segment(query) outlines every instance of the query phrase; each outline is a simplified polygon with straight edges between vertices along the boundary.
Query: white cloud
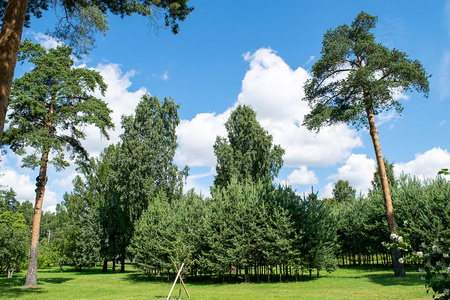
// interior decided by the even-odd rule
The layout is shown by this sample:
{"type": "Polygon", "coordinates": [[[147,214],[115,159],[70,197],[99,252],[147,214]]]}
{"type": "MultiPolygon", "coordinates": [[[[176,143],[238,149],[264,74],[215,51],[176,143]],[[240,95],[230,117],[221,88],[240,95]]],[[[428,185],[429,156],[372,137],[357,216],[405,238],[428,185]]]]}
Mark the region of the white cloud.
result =
{"type": "Polygon", "coordinates": [[[250,105],[257,113],[257,118],[261,125],[273,136],[275,144],[280,144],[286,151],[284,157],[284,165],[290,167],[313,166],[330,166],[342,161],[348,157],[353,148],[363,146],[357,132],[344,125],[337,126],[330,128],[325,128],[318,133],[312,132],[301,126],[305,114],[309,113],[310,109],[305,101],[301,101],[304,95],[303,84],[310,76],[307,71],[301,68],[293,70],[272,50],[263,48],[253,53],[245,53],[244,58],[251,65],[242,82],[241,92],[238,96],[237,103],[223,114],[199,114],[191,121],[182,121],[177,131],[180,146],[176,156],[176,162],[193,166],[215,166],[215,160],[213,146],[217,135],[225,136],[226,132],[223,126],[227,119],[230,111],[238,104],[250,105]]]}
{"type": "MultiPolygon", "coordinates": [[[[30,201],[34,206],[35,201],[36,193],[35,194],[36,184],[35,179],[38,174],[37,170],[29,172],[31,170],[21,169],[28,172],[18,173],[16,170],[5,165],[3,162],[8,160],[8,155],[2,156],[2,164],[0,174],[0,185],[7,189],[12,188],[16,193],[16,198],[19,202],[30,201]]],[[[44,196],[43,205],[43,209],[46,210],[49,206],[56,205],[59,201],[56,193],[47,185],[44,196]]]]}
{"type": "Polygon", "coordinates": [[[164,73],[160,74],[153,73],[152,76],[152,77],[162,79],[163,81],[167,81],[169,78],[169,71],[165,71],[164,73]]]}
{"type": "Polygon", "coordinates": [[[186,120],[182,120],[177,128],[178,143],[179,147],[176,152],[175,159],[176,162],[181,165],[198,166],[215,166],[216,162],[213,147],[217,136],[225,137],[227,133],[224,125],[230,114],[230,110],[227,110],[224,114],[207,113],[197,114],[195,118],[190,121],[186,120]]]}
{"type": "Polygon", "coordinates": [[[326,166],[333,165],[347,158],[355,147],[361,147],[362,143],[357,132],[344,125],[323,128],[319,133],[311,132],[301,125],[305,115],[311,111],[306,102],[301,100],[304,96],[303,85],[310,76],[304,68],[293,70],[278,56],[270,49],[260,49],[252,54],[247,53],[244,57],[250,64],[250,69],[245,76],[242,85],[242,90],[238,97],[238,102],[252,106],[257,113],[258,122],[273,136],[275,144],[279,144],[286,150],[284,158],[285,166],[292,167],[299,167],[303,165],[326,166]]]}
{"type": "Polygon", "coordinates": [[[207,180],[205,181],[209,182],[212,176],[216,174],[215,170],[214,166],[213,168],[211,168],[209,172],[192,175],[187,176],[186,184],[184,187],[184,191],[186,192],[191,189],[194,189],[197,194],[200,194],[205,197],[210,197],[210,187],[211,183],[206,184],[203,182],[201,182],[201,180],[206,178],[207,180]]]}
{"type": "Polygon", "coordinates": [[[348,180],[351,186],[356,189],[357,193],[361,192],[366,193],[371,186],[371,182],[373,178],[373,175],[376,170],[376,164],[374,160],[369,158],[363,154],[352,154],[350,156],[342,167],[338,168],[338,173],[330,175],[327,179],[342,180],[348,180]]]}
{"type": "Polygon", "coordinates": [[[64,45],[63,44],[63,43],[56,40],[50,36],[40,32],[36,33],[35,32],[30,30],[26,33],[33,35],[34,39],[46,49],[55,48],[58,46],[64,45]]]}
{"type": "Polygon", "coordinates": [[[450,168],[450,154],[446,149],[444,150],[440,148],[434,148],[423,153],[417,154],[416,155],[415,159],[409,162],[405,163],[398,163],[394,165],[394,171],[396,176],[399,176],[402,172],[408,174],[422,178],[435,178],[437,174],[441,169],[446,168],[450,168]]]}
{"type": "Polygon", "coordinates": [[[69,173],[67,176],[58,178],[53,180],[52,180],[51,184],[63,188],[71,189],[72,185],[72,182],[77,175],[79,175],[80,174],[75,171],[75,167],[73,164],[68,168],[72,169],[71,172],[67,169],[66,169],[64,173],[66,174],[69,173]]]}
{"type": "Polygon", "coordinates": [[[328,183],[323,189],[323,191],[321,195],[320,194],[320,198],[324,199],[325,198],[331,198],[333,197],[333,193],[334,185],[333,183],[328,183]]]}
{"type": "Polygon", "coordinates": [[[394,110],[390,110],[388,111],[384,111],[375,117],[378,119],[376,120],[377,126],[381,126],[381,125],[390,121],[396,118],[398,118],[398,113],[394,110]]]}
{"type": "Polygon", "coordinates": [[[5,170],[4,167],[2,172],[3,176],[0,179],[2,185],[9,189],[9,188],[13,188],[17,195],[16,199],[21,202],[28,200],[34,203],[35,197],[35,188],[36,190],[35,182],[31,181],[30,176],[24,174],[20,174],[14,170],[9,168],[5,170]]]}
{"type": "Polygon", "coordinates": [[[131,79],[135,73],[134,69],[124,73],[119,64],[109,63],[111,64],[100,64],[94,69],[100,72],[103,77],[105,82],[108,86],[107,90],[104,98],[99,92],[95,93],[97,97],[102,98],[108,103],[109,108],[113,111],[111,115],[112,121],[115,125],[115,130],[109,130],[110,139],[109,141],[101,135],[98,129],[92,125],[86,126],[85,130],[86,134],[86,140],[82,143],[91,156],[98,156],[101,151],[107,146],[119,141],[119,135],[123,132],[121,128],[121,116],[134,114],[134,111],[142,96],[147,92],[146,88],[142,87],[133,92],[129,90],[132,84],[131,79]]]}
{"type": "Polygon", "coordinates": [[[294,185],[311,185],[318,184],[319,182],[318,178],[317,178],[315,173],[312,171],[308,170],[306,166],[301,166],[300,169],[297,169],[293,171],[289,176],[288,174],[288,180],[289,184],[294,185]]]}

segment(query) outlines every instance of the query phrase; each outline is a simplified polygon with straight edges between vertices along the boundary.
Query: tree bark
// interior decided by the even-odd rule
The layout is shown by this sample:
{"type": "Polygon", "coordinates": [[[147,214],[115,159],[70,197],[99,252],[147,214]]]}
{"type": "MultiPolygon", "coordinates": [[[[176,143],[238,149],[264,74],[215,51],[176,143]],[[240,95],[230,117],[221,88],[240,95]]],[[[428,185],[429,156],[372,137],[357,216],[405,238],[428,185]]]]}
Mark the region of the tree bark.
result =
{"type": "Polygon", "coordinates": [[[105,258],[103,263],[103,267],[102,272],[107,272],[108,270],[108,264],[107,266],[108,262],[107,258],[105,258]]]}
{"type": "MultiPolygon", "coordinates": [[[[378,167],[384,200],[385,207],[389,233],[392,234],[397,232],[395,218],[387,175],[381,149],[377,128],[376,128],[374,111],[372,105],[367,105],[366,110],[369,126],[370,135],[372,139],[378,167]]],[[[391,253],[393,264],[394,273],[396,277],[401,277],[405,276],[405,271],[404,264],[399,262],[402,257],[401,253],[396,247],[395,250],[391,248],[391,253]]]]}
{"type": "Polygon", "coordinates": [[[35,204],[33,221],[29,263],[26,278],[25,286],[29,287],[33,287],[37,286],[37,274],[38,252],[40,222],[42,211],[43,200],[45,191],[45,187],[48,179],[47,176],[47,170],[49,150],[45,150],[42,155],[39,175],[36,179],[37,183],[35,204]]]}
{"type": "Polygon", "coordinates": [[[9,0],[6,7],[0,34],[0,142],[1,142],[4,126],[14,74],[14,70],[16,65],[19,48],[22,35],[28,0],[9,0]]]}

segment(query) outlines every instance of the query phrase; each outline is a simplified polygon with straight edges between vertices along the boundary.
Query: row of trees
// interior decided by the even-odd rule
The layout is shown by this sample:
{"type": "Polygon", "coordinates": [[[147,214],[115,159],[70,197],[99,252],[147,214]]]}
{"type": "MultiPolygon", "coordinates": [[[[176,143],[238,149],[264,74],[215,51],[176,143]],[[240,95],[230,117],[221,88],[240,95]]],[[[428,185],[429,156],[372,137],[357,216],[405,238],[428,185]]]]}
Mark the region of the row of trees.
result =
{"type": "MultiPolygon", "coordinates": [[[[85,137],[80,125],[93,124],[107,137],[106,130],[112,127],[108,105],[90,94],[97,88],[104,93],[106,86],[98,72],[73,68],[72,50],[66,46],[48,51],[26,40],[18,59],[35,63],[35,68],[13,83],[11,123],[2,140],[17,154],[26,154],[25,148],[30,146],[37,151],[25,157],[24,165],[33,168],[39,166],[29,266],[26,285],[36,285],[39,228],[48,163],[54,163],[58,169],[68,165],[64,157],[64,150],[69,149],[78,157],[82,176],[75,179],[73,192],[66,195],[59,214],[65,212],[73,225],[64,235],[72,238],[60,246],[73,252],[62,250],[58,253],[81,253],[86,261],[97,261],[97,252],[104,261],[120,259],[123,271],[125,258],[131,253],[139,257],[133,238],[137,236],[139,228],[147,228],[140,223],[150,213],[146,222],[154,222],[153,214],[174,209],[171,205],[185,198],[182,192],[182,180],[187,175],[188,167],[181,170],[172,162],[177,145],[175,129],[179,122],[176,104],[167,99],[162,103],[155,97],[144,96],[137,108],[135,116],[123,116],[122,123],[124,133],[119,144],[107,147],[100,158],[87,161],[87,154],[79,141],[85,137]],[[86,246],[76,244],[77,236],[93,242],[86,246]],[[156,212],[152,213],[153,204],[166,201],[171,206],[155,205],[156,212]],[[54,160],[49,160],[51,150],[56,154],[54,160]]],[[[271,238],[269,232],[280,232],[277,236],[285,237],[284,242],[274,241],[274,245],[284,245],[288,258],[278,259],[279,264],[305,265],[320,270],[322,265],[331,266],[336,249],[328,245],[334,245],[332,220],[340,215],[325,211],[331,207],[320,203],[321,210],[311,215],[318,200],[313,193],[303,200],[295,199],[297,207],[290,210],[279,203],[290,200],[277,199],[273,202],[273,181],[282,166],[283,148],[272,144],[272,137],[257,123],[255,112],[248,106],[238,106],[225,125],[228,132],[228,138],[217,138],[214,148],[217,159],[217,174],[211,194],[213,199],[204,202],[216,219],[204,223],[210,235],[218,228],[220,234],[214,239],[206,239],[202,254],[207,260],[202,266],[219,273],[235,265],[248,271],[250,267],[271,269],[274,263],[270,258],[276,251],[257,252],[264,248],[258,241],[271,238]],[[226,227],[213,223],[227,217],[227,210],[237,209],[235,205],[244,207],[241,229],[227,236],[225,231],[236,226],[228,223],[226,227]],[[232,245],[252,254],[230,253],[227,247],[219,258],[220,248],[214,248],[218,239],[230,242],[231,236],[239,234],[248,241],[246,246],[232,245]],[[314,227],[311,233],[326,232],[322,237],[314,239],[308,236],[309,225],[314,227]],[[276,218],[284,220],[293,226],[283,227],[276,218]],[[256,252],[250,252],[253,241],[258,246],[256,252]],[[247,239],[248,232],[262,235],[247,239]],[[262,222],[250,225],[252,217],[262,222]],[[312,248],[299,245],[309,245],[309,239],[313,239],[312,248]],[[222,203],[234,202],[229,208],[222,203]],[[317,215],[326,221],[322,224],[317,215]]],[[[420,62],[409,60],[404,53],[377,44],[369,31],[375,27],[376,18],[361,11],[351,26],[343,25],[326,33],[323,42],[322,57],[312,67],[313,77],[304,86],[306,97],[313,111],[305,117],[304,124],[307,128],[317,130],[326,125],[344,123],[369,127],[379,168],[377,186],[386,211],[387,227],[391,235],[397,232],[390,187],[373,116],[392,107],[400,112],[402,108],[394,96],[395,92],[413,89],[428,94],[428,77],[420,62]],[[345,75],[341,80],[339,74],[345,75]]],[[[392,247],[392,259],[396,276],[404,275],[401,253],[396,247],[392,247]]],[[[205,207],[201,220],[208,220],[208,211],[205,207]]],[[[376,192],[368,199],[375,199],[376,192]]],[[[59,261],[68,261],[64,256],[59,261]]]]}
{"type": "MultiPolygon", "coordinates": [[[[282,148],[271,143],[272,138],[257,122],[255,113],[249,106],[238,106],[227,122],[228,138],[218,138],[215,147],[216,154],[226,153],[228,159],[218,160],[217,178],[226,178],[211,189],[211,198],[205,198],[191,191],[182,194],[182,180],[188,170],[179,170],[172,162],[176,146],[175,125],[178,121],[176,104],[167,99],[162,103],[155,98],[143,96],[134,116],[123,117],[124,133],[119,144],[107,147],[99,157],[92,159],[80,168],[82,175],[74,179],[74,191],[65,195],[55,214],[45,213],[42,218],[41,236],[40,249],[40,265],[50,264],[71,265],[79,269],[103,262],[106,272],[108,260],[113,262],[112,269],[116,272],[116,262],[120,261],[120,270],[124,271],[126,258],[135,259],[146,273],[155,276],[184,262],[193,276],[200,274],[218,276],[225,280],[268,280],[281,280],[291,275],[298,277],[299,273],[335,269],[339,260],[343,263],[366,263],[365,257],[375,256],[377,261],[387,250],[381,243],[390,239],[383,206],[384,202],[379,175],[375,172],[372,189],[366,197],[356,196],[356,192],[347,181],[337,181],[333,191],[333,198],[319,200],[315,192],[301,198],[290,187],[273,185],[273,180],[282,164],[282,148]],[[274,158],[264,174],[252,177],[253,166],[267,160],[267,156],[274,158]],[[266,141],[266,147],[254,147],[266,141]],[[254,138],[247,138],[251,132],[254,138]]],[[[389,181],[398,222],[407,222],[411,232],[411,241],[414,246],[448,234],[450,223],[448,202],[450,190],[450,183],[443,178],[425,181],[405,176],[394,178],[393,165],[386,162],[389,181]]]]}

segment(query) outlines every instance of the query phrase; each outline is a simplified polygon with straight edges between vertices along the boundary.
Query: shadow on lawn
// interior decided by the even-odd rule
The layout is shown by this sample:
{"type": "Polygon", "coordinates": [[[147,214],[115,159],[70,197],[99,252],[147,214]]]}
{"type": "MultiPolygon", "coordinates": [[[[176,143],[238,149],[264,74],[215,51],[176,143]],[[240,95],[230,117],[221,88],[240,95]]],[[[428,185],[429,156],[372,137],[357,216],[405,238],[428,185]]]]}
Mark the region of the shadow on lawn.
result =
{"type": "Polygon", "coordinates": [[[23,295],[28,295],[32,294],[37,296],[46,293],[45,289],[39,287],[35,288],[28,288],[24,287],[25,281],[25,277],[14,277],[12,278],[0,277],[0,298],[2,299],[13,298],[17,298],[23,295]]]}
{"type": "Polygon", "coordinates": [[[344,267],[340,267],[341,270],[350,270],[353,276],[345,276],[345,273],[337,277],[348,278],[366,278],[370,279],[373,283],[385,286],[401,285],[405,286],[409,286],[424,285],[425,283],[421,278],[420,274],[417,271],[418,267],[406,267],[406,277],[395,277],[392,268],[388,267],[378,266],[346,266],[344,267]],[[359,273],[361,276],[354,276],[354,273],[359,273]]]}
{"type": "MultiPolygon", "coordinates": [[[[246,283],[243,275],[238,276],[234,275],[230,278],[227,274],[224,281],[222,277],[217,277],[201,276],[193,277],[189,276],[187,277],[183,276],[183,281],[187,284],[191,285],[212,286],[216,286],[233,285],[237,284],[246,283]]],[[[123,279],[138,283],[149,282],[165,284],[172,284],[175,278],[175,274],[171,274],[170,279],[167,278],[167,275],[158,277],[154,276],[148,277],[150,276],[145,275],[140,272],[137,272],[133,274],[129,274],[123,279]]],[[[269,283],[267,280],[267,276],[260,276],[259,282],[256,282],[256,278],[252,275],[249,282],[251,284],[275,284],[279,283],[279,279],[278,275],[272,275],[269,283]]],[[[289,280],[283,280],[282,283],[290,282],[303,282],[318,280],[321,278],[311,277],[304,275],[299,277],[299,281],[295,281],[295,278],[293,277],[289,280]]]]}

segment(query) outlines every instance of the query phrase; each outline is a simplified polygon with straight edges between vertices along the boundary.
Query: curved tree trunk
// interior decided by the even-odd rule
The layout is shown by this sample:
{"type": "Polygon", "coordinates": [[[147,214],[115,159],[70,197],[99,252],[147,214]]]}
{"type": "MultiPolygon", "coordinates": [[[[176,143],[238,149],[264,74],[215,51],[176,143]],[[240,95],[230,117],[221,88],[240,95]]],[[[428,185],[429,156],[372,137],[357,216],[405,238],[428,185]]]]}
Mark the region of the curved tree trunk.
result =
{"type": "Polygon", "coordinates": [[[32,234],[30,252],[30,256],[27,275],[26,274],[26,279],[25,286],[30,287],[37,286],[37,274],[38,252],[39,235],[41,214],[42,213],[43,197],[44,199],[45,187],[48,179],[47,177],[48,151],[44,151],[41,160],[40,171],[39,176],[35,179],[37,180],[36,187],[36,196],[32,230],[32,234]]]}
{"type": "Polygon", "coordinates": [[[16,64],[27,8],[28,0],[9,0],[6,7],[0,35],[0,142],[1,142],[11,89],[14,76],[14,71],[16,64]]]}
{"type": "MultiPolygon", "coordinates": [[[[365,109],[366,111],[369,125],[370,135],[372,139],[378,167],[384,200],[388,225],[388,229],[390,234],[398,232],[397,231],[396,225],[389,185],[384,162],[381,150],[380,142],[378,137],[378,133],[375,122],[375,117],[374,112],[372,106],[365,109]]],[[[396,277],[401,277],[405,276],[405,271],[404,264],[399,262],[402,257],[401,252],[396,248],[392,248],[391,251],[394,273],[396,277]]]]}

